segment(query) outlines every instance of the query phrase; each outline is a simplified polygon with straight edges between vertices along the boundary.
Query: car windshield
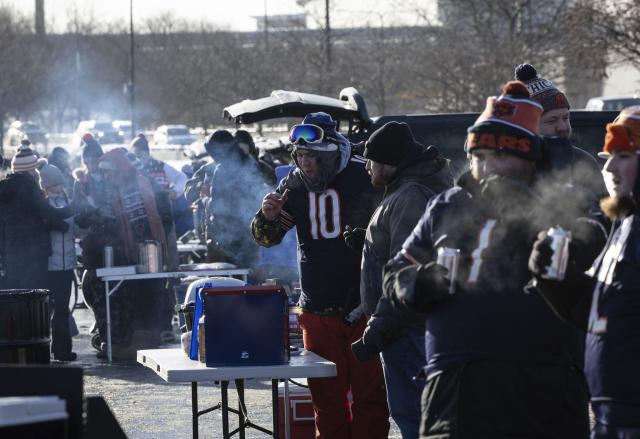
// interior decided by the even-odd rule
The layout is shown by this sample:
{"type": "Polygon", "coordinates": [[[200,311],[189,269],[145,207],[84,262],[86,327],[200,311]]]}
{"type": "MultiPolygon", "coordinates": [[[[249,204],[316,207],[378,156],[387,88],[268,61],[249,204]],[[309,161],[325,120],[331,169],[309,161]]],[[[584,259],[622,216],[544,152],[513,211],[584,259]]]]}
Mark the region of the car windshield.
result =
{"type": "Polygon", "coordinates": [[[179,127],[177,128],[168,128],[166,133],[170,136],[184,136],[189,134],[189,133],[188,129],[179,127]]]}
{"type": "Polygon", "coordinates": [[[96,130],[104,131],[108,131],[113,130],[113,127],[111,123],[105,122],[96,122],[94,128],[96,130]]]}
{"type": "Polygon", "coordinates": [[[621,110],[627,107],[636,105],[640,105],[640,98],[627,98],[625,99],[618,99],[609,101],[605,101],[603,106],[603,110],[621,110]]]}

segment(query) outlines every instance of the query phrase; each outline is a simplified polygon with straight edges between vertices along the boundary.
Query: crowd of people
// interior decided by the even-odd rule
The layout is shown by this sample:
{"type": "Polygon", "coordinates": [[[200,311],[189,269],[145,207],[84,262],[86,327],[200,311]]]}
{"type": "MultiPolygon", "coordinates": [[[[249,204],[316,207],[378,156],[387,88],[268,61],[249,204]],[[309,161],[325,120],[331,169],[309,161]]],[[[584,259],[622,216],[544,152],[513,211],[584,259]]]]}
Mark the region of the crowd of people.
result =
{"type": "Polygon", "coordinates": [[[541,78],[530,64],[517,66],[515,80],[505,83],[500,96],[488,97],[485,109],[468,131],[464,146],[469,162],[468,171],[453,180],[447,161],[435,147],[418,144],[405,123],[389,122],[371,134],[364,146],[364,158],[353,154],[353,147],[335,129],[335,124],[327,114],[311,113],[290,131],[295,166],[273,192],[266,195],[251,224],[252,235],[260,246],[276,246],[295,225],[300,254],[302,326],[305,348],[337,364],[337,377],[308,379],[315,413],[317,438],[387,438],[389,413],[406,439],[413,438],[640,438],[640,387],[634,373],[639,365],[640,349],[636,335],[639,326],[640,256],[637,233],[640,150],[640,107],[626,108],[606,129],[602,157],[607,160],[602,169],[595,158],[571,144],[570,105],[566,97],[551,81],[541,78]],[[565,262],[565,276],[551,274],[565,262]],[[589,405],[596,423],[591,429],[589,405]]]}
{"type": "MultiPolygon", "coordinates": [[[[127,148],[116,147],[106,151],[90,133],[83,135],[79,167],[73,170],[73,157],[62,147],[54,147],[46,159],[38,156],[28,139],[24,140],[10,163],[10,170],[0,181],[0,289],[49,289],[50,293],[52,340],[51,352],[53,360],[72,361],[78,357],[72,350],[72,336],[78,333],[69,305],[73,282],[79,282],[85,303],[93,312],[95,320],[91,342],[99,358],[106,358],[106,302],[103,283],[95,271],[105,265],[105,248],[110,247],[114,266],[141,265],[139,246],[147,241],[155,241],[162,249],[163,270],[174,271],[179,268],[178,237],[184,235],[209,244],[211,261],[224,261],[251,268],[258,259],[258,247],[246,231],[255,207],[275,177],[275,169],[259,157],[250,134],[239,129],[234,137],[227,131],[218,131],[206,141],[211,163],[197,159],[179,170],[153,157],[145,134],[138,134],[127,148]],[[200,216],[202,234],[192,232],[200,206],[206,207],[200,216]]],[[[133,359],[138,349],[157,347],[162,342],[174,341],[173,317],[177,298],[174,281],[152,280],[127,281],[110,300],[112,351],[114,359],[133,359]]]]}
{"type": "MultiPolygon", "coordinates": [[[[640,299],[640,247],[638,211],[640,192],[640,107],[625,108],[606,128],[601,167],[595,158],[571,143],[570,104],[565,94],[528,64],[521,64],[498,96],[488,97],[484,111],[467,131],[465,148],[469,170],[454,178],[449,161],[436,147],[419,144],[407,123],[388,122],[370,135],[360,156],[329,114],[312,112],[290,130],[290,162],[277,167],[259,157],[249,132],[217,130],[204,143],[211,162],[195,160],[181,172],[152,157],[145,135],[136,136],[129,147],[107,151],[90,135],[84,136],[80,168],[72,171],[66,150],[55,147],[47,161],[37,157],[25,141],[11,162],[11,172],[0,181],[0,214],[2,221],[0,288],[49,288],[52,296],[53,358],[73,361],[67,302],[76,264],[74,238],[80,239],[84,272],[81,289],[98,323],[93,344],[104,357],[104,291],[95,270],[103,265],[104,246],[112,246],[115,265],[136,265],[138,244],[151,239],[163,245],[167,270],[178,266],[176,242],[181,233],[175,212],[188,206],[194,236],[207,245],[207,261],[264,269],[290,281],[299,275],[304,347],[336,364],[336,377],[308,379],[315,415],[316,437],[330,439],[387,438],[392,417],[404,438],[549,438],[640,439],[640,386],[634,372],[640,369],[640,299]],[[296,271],[271,251],[291,245],[297,239],[296,271]],[[562,232],[569,252],[561,263],[552,230],[562,232]],[[564,275],[552,276],[550,268],[566,261],[564,275]],[[595,426],[590,426],[589,407],[593,410],[595,426]]],[[[112,301],[114,357],[130,358],[137,348],[156,346],[170,329],[174,299],[170,286],[158,281],[130,282],[112,301]]]]}

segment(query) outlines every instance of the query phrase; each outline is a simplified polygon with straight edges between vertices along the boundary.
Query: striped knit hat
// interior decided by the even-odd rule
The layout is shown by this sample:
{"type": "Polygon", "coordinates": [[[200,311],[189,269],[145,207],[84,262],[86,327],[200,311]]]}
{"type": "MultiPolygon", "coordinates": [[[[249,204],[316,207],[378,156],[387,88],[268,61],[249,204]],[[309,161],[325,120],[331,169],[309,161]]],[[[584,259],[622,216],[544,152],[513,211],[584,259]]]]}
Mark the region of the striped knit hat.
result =
{"type": "Polygon", "coordinates": [[[633,106],[623,109],[613,122],[607,125],[603,151],[597,154],[602,158],[607,158],[615,151],[628,151],[640,155],[640,106],[633,106]]]}
{"type": "Polygon", "coordinates": [[[552,110],[563,108],[570,109],[570,105],[566,95],[559,90],[552,82],[546,79],[539,77],[535,68],[529,64],[520,64],[515,69],[515,79],[524,83],[530,92],[531,98],[541,104],[545,113],[552,110]]]}
{"type": "Polygon", "coordinates": [[[503,88],[503,94],[498,97],[488,97],[486,108],[480,115],[473,126],[469,127],[465,150],[469,153],[476,149],[492,149],[506,152],[527,160],[536,161],[542,159],[542,148],[539,136],[540,119],[543,109],[541,105],[531,99],[526,86],[518,81],[509,81],[503,88]]]}
{"type": "Polygon", "coordinates": [[[26,140],[22,140],[21,144],[11,162],[11,168],[14,173],[21,172],[27,172],[32,171],[36,169],[38,165],[38,158],[30,147],[31,143],[30,141],[25,139],[26,140]]]}

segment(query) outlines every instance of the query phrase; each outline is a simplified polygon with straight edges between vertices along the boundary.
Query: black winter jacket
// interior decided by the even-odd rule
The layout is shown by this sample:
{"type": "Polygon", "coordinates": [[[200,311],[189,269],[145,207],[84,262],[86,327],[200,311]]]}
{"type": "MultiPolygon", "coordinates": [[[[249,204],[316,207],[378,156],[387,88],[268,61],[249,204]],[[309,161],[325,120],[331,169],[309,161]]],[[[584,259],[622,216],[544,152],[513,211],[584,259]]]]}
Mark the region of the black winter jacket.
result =
{"type": "Polygon", "coordinates": [[[374,213],[368,225],[363,253],[360,291],[363,310],[367,316],[373,316],[382,293],[382,269],[386,262],[400,251],[404,242],[418,222],[423,213],[430,198],[452,186],[452,175],[447,161],[439,156],[436,147],[429,147],[420,159],[403,169],[400,169],[394,179],[387,185],[383,200],[374,213]]]}
{"type": "Polygon", "coordinates": [[[51,254],[50,230],[66,231],[69,225],[63,221],[73,214],[71,208],[54,208],[49,204],[34,177],[26,173],[12,173],[0,182],[0,288],[39,288],[46,287],[44,277],[46,275],[48,258],[51,254]]]}
{"type": "Polygon", "coordinates": [[[363,360],[369,359],[399,338],[408,324],[424,331],[424,317],[394,309],[389,299],[383,295],[382,272],[384,265],[401,250],[403,243],[417,224],[424,212],[430,198],[452,186],[453,181],[448,162],[440,156],[436,148],[431,146],[425,150],[420,158],[398,171],[394,179],[387,185],[383,200],[374,213],[368,225],[363,253],[360,292],[363,310],[369,319],[367,326],[359,347],[354,346],[354,351],[363,360]]]}

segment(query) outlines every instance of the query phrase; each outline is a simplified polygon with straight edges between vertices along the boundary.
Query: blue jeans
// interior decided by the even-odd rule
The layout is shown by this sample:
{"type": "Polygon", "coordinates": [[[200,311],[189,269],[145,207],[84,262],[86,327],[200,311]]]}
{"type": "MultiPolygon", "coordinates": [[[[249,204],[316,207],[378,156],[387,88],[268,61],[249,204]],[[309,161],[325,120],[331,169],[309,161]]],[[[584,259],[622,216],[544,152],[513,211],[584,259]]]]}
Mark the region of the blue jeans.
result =
{"type": "Polygon", "coordinates": [[[403,335],[381,353],[384,375],[386,384],[388,404],[391,416],[400,429],[403,439],[418,439],[421,416],[421,397],[424,385],[424,381],[420,379],[414,381],[413,378],[425,364],[425,343],[424,330],[413,328],[405,328],[403,335]]]}

